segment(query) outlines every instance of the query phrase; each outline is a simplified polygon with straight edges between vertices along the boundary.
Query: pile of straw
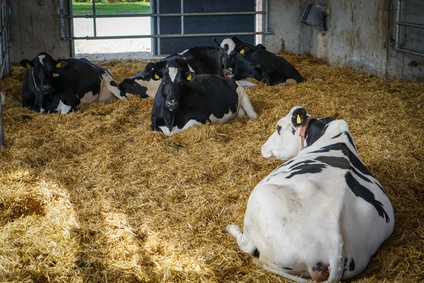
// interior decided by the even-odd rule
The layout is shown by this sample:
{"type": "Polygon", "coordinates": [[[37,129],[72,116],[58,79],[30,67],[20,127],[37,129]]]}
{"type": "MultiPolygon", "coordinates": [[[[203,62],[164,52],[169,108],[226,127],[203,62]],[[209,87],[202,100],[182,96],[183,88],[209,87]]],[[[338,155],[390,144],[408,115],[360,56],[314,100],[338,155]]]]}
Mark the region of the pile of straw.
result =
{"type": "MultiPolygon", "coordinates": [[[[313,57],[283,54],[308,81],[294,86],[268,86],[261,83],[247,91],[259,118],[253,121],[243,116],[223,125],[197,126],[170,137],[149,130],[152,100],[133,96],[126,102],[115,100],[93,105],[71,114],[40,114],[20,107],[20,89],[25,70],[13,64],[13,75],[2,80],[1,89],[7,95],[4,112],[5,148],[0,149],[0,281],[17,282],[288,282],[255,266],[248,255],[241,253],[234,239],[223,230],[226,225],[235,223],[242,226],[247,200],[255,185],[282,162],[263,159],[260,154],[260,147],[274,130],[276,122],[295,105],[301,105],[318,118],[330,116],[348,121],[360,155],[370,170],[385,188],[394,206],[396,219],[395,231],[374,256],[365,272],[352,282],[416,282],[424,280],[424,201],[423,164],[424,150],[423,119],[424,83],[384,80],[352,69],[319,65],[313,57]]],[[[111,71],[117,82],[138,72],[146,65],[145,61],[126,60],[98,62],[111,71]]]]}

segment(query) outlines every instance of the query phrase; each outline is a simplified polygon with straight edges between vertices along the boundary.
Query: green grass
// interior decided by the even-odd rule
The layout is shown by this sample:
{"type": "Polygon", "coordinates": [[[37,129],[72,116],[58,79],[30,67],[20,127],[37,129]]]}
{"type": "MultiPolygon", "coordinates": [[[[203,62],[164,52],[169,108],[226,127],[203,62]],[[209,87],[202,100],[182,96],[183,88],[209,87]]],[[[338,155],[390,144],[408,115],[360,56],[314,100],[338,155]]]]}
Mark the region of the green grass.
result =
{"type": "MultiPolygon", "coordinates": [[[[116,3],[96,3],[95,6],[96,10],[96,14],[117,14],[140,13],[150,13],[150,3],[142,2],[120,2],[116,3]]],[[[73,2],[73,14],[93,14],[92,9],[92,3],[83,3],[73,2]]]]}

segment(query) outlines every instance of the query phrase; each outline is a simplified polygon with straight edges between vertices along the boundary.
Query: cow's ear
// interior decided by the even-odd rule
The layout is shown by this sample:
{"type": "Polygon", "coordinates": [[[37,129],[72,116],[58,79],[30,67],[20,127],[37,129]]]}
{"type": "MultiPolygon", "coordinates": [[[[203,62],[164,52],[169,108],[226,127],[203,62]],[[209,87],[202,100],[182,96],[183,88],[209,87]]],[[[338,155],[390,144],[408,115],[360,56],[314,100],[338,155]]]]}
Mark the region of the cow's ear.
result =
{"type": "Polygon", "coordinates": [[[187,72],[186,75],[186,80],[189,81],[193,80],[195,76],[195,73],[193,72],[187,72]]]}
{"type": "Polygon", "coordinates": [[[293,111],[292,117],[291,120],[293,125],[298,127],[299,126],[303,125],[306,122],[307,116],[306,110],[303,108],[297,108],[297,109],[293,111]]]}
{"type": "Polygon", "coordinates": [[[62,68],[66,66],[68,64],[67,61],[63,60],[59,60],[58,62],[57,60],[56,66],[55,64],[56,68],[62,68]]]}
{"type": "Polygon", "coordinates": [[[25,68],[29,69],[33,67],[33,66],[32,62],[26,59],[25,59],[21,61],[20,60],[20,65],[25,68]]]}
{"type": "Polygon", "coordinates": [[[154,80],[158,80],[162,78],[162,73],[159,71],[155,69],[153,69],[149,71],[149,76],[154,80]]]}

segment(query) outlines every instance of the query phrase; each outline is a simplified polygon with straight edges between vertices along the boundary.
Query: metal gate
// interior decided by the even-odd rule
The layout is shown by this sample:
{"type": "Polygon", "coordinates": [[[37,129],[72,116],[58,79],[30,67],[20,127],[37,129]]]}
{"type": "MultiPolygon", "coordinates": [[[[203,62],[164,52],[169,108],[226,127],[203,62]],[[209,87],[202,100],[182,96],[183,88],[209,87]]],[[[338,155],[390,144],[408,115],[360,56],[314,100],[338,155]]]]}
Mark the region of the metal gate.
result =
{"type": "MultiPolygon", "coordinates": [[[[252,43],[255,41],[255,37],[271,33],[268,26],[268,0],[252,0],[248,1],[238,0],[229,2],[238,2],[230,5],[227,0],[209,0],[205,1],[187,0],[152,0],[150,13],[145,14],[139,13],[105,15],[96,13],[96,1],[92,1],[92,14],[72,14],[72,0],[60,0],[58,15],[60,19],[61,36],[62,40],[88,40],[111,39],[113,40],[152,38],[152,55],[162,55],[177,52],[190,46],[205,45],[206,40],[213,45],[213,40],[231,36],[237,36],[252,43]],[[100,19],[146,18],[150,18],[151,29],[149,34],[131,34],[101,35],[98,31],[98,23],[100,19]],[[73,21],[78,18],[92,19],[92,31],[85,35],[75,35],[73,28],[73,21]],[[242,26],[248,20],[247,28],[242,26]],[[245,8],[250,4],[250,9],[245,8]],[[221,24],[216,28],[217,23],[221,24]],[[261,24],[257,25],[260,20],[261,24]]],[[[71,43],[71,57],[76,53],[71,43]]]]}
{"type": "Polygon", "coordinates": [[[420,0],[397,0],[396,13],[395,39],[393,45],[393,49],[397,51],[420,56],[424,56],[424,22],[422,12],[424,9],[424,1],[420,0]]]}

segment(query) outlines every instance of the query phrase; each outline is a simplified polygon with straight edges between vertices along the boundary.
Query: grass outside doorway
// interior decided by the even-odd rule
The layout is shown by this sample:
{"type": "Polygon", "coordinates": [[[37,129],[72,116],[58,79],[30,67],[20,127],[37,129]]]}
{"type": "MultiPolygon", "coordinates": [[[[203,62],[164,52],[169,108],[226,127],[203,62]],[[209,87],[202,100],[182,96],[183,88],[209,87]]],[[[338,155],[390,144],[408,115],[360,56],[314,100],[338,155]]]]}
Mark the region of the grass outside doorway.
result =
{"type": "MultiPolygon", "coordinates": [[[[96,14],[104,14],[108,15],[115,14],[120,14],[143,13],[150,13],[150,2],[144,2],[138,1],[136,2],[128,2],[106,3],[95,3],[96,14]]],[[[93,4],[88,2],[87,3],[77,2],[73,1],[72,5],[73,9],[73,15],[80,14],[86,14],[90,15],[93,14],[93,4]]]]}

